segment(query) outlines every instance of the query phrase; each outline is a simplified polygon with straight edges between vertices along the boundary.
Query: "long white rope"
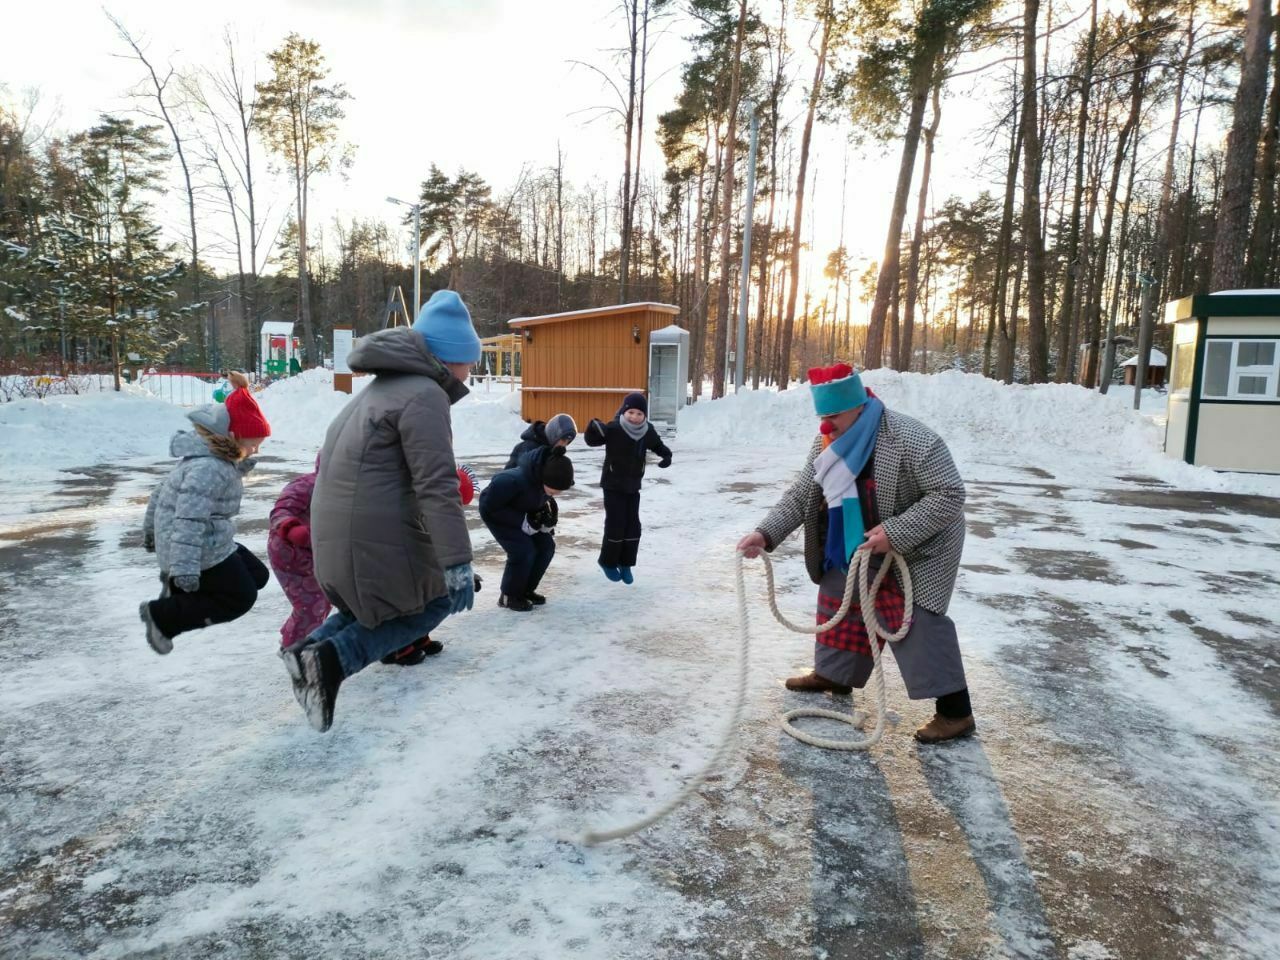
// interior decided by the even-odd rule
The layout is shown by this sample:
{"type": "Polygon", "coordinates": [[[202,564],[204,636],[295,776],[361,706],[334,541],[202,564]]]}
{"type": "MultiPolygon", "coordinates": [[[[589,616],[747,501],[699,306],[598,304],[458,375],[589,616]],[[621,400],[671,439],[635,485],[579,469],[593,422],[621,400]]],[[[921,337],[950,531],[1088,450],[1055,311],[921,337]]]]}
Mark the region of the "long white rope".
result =
{"type": "MultiPolygon", "coordinates": [[[[790,721],[799,717],[823,717],[859,726],[865,718],[856,711],[852,714],[809,708],[788,711],[782,718],[783,730],[798,740],[821,748],[844,750],[868,749],[882,738],[885,720],[885,693],[878,638],[899,643],[910,629],[913,592],[909,570],[902,556],[891,551],[873,580],[869,584],[870,550],[855,551],[840,608],[832,618],[822,625],[798,626],[786,619],[778,608],[771,558],[762,552],[769,607],[776,620],[787,629],[800,634],[817,635],[833,630],[848,613],[855,590],[860,590],[860,607],[873,655],[873,673],[878,707],[876,724],[872,734],[863,740],[827,740],[810,735],[793,727],[790,721]],[[899,630],[891,633],[880,622],[875,609],[875,596],[894,564],[898,569],[904,595],[905,616],[899,630]]],[[[745,587],[744,553],[735,553],[735,582],[741,637],[738,659],[737,686],[732,712],[720,740],[708,761],[676,794],[654,811],[633,823],[609,830],[588,830],[578,839],[581,844],[591,846],[632,835],[653,825],[673,812],[699,789],[711,771],[719,767],[728,751],[741,717],[746,698],[750,644],[749,621],[745,587]]]]}
{"type": "Polygon", "coordinates": [[[876,705],[875,723],[870,734],[860,739],[838,740],[819,737],[796,728],[791,721],[804,717],[825,718],[863,729],[868,718],[865,712],[856,709],[851,713],[815,708],[796,708],[783,714],[781,720],[782,729],[796,739],[819,748],[848,751],[868,749],[878,743],[883,734],[887,711],[880,639],[896,643],[904,639],[911,626],[913,603],[913,587],[907,563],[896,551],[889,551],[874,578],[870,580],[871,552],[865,548],[854,552],[846,580],[842,604],[832,619],[819,626],[802,626],[791,623],[778,610],[771,558],[762,552],[770,608],[775,618],[784,628],[800,634],[819,635],[835,628],[848,613],[855,589],[859,594],[862,620],[866,627],[873,663],[870,680],[876,705]],[[905,615],[898,631],[889,631],[881,622],[876,610],[876,597],[885,579],[896,565],[903,590],[905,615]]]}

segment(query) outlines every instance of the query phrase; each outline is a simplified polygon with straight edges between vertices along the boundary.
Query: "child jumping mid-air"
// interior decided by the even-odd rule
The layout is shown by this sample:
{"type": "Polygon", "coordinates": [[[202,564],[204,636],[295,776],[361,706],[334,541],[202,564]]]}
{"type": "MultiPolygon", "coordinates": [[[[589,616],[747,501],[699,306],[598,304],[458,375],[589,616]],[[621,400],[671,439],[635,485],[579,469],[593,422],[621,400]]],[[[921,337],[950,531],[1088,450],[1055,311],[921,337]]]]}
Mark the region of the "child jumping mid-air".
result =
{"type": "Polygon", "coordinates": [[[642,530],[639,517],[640,489],[646,466],[647,452],[652,451],[660,457],[658,466],[665,469],[671,465],[672,453],[647,418],[647,399],[639,392],[626,395],[616,416],[608,423],[592,418],[583,437],[588,446],[606,446],[601,478],[605,509],[605,524],[599,564],[609,580],[631,584],[642,530]]]}
{"type": "MultiPolygon", "coordinates": [[[[319,464],[318,457],[315,470],[296,478],[286,485],[271,511],[267,550],[269,563],[293,609],[291,614],[281,628],[281,649],[286,650],[301,642],[327,619],[331,605],[316,579],[310,538],[311,506],[319,464]]],[[[426,636],[381,659],[383,663],[410,667],[443,650],[443,644],[426,636]]],[[[457,469],[460,499],[465,506],[474,498],[475,474],[469,466],[463,465],[457,469]]]]}
{"type": "Polygon", "coordinates": [[[235,542],[234,518],[240,509],[244,474],[253,468],[252,456],[271,431],[243,373],[234,372],[228,377],[235,389],[223,403],[200,406],[187,414],[195,430],[177,432],[171,440],[170,453],[180,461],[151,494],[144,521],[144,546],[159,562],[162,586],[160,599],[142,602],[139,609],[149,645],[160,655],[173,650],[173,638],[184,632],[237,619],[251,609],[269,577],[266,566],[245,547],[235,542]]]}

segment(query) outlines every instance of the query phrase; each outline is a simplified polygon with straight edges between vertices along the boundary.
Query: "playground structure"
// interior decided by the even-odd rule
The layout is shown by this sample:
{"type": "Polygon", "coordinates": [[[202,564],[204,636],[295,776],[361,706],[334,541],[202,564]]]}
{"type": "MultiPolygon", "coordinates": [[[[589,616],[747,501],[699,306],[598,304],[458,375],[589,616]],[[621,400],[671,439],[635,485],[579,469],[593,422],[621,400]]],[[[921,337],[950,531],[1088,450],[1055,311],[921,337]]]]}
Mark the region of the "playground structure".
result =
{"type": "Polygon", "coordinates": [[[289,321],[263,321],[260,330],[260,358],[258,375],[274,378],[288,376],[301,372],[301,357],[302,351],[299,339],[293,335],[294,323],[289,321]]]}
{"type": "Polygon", "coordinates": [[[481,339],[482,350],[481,359],[473,373],[473,380],[482,380],[487,383],[498,382],[506,382],[512,392],[521,381],[523,371],[522,352],[523,338],[517,334],[506,334],[481,339]]]}

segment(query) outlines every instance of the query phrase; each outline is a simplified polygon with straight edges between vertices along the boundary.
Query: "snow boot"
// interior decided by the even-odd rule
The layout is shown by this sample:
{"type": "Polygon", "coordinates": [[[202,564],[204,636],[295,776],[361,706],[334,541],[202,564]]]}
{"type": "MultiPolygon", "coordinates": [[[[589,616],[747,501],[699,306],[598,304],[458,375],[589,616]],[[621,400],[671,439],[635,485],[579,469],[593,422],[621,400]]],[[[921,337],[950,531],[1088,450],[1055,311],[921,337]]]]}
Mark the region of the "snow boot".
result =
{"type": "Polygon", "coordinates": [[[520,612],[527,612],[533,610],[533,603],[528,599],[501,594],[499,598],[498,605],[513,611],[520,612]]]}
{"type": "Polygon", "coordinates": [[[627,585],[633,584],[634,580],[631,567],[626,566],[618,567],[621,581],[622,582],[627,585]]]}
{"type": "Polygon", "coordinates": [[[290,679],[293,693],[299,705],[305,709],[304,692],[306,685],[302,662],[302,652],[308,645],[308,641],[304,639],[288,647],[281,648],[277,653],[284,664],[290,679]]]}
{"type": "Polygon", "coordinates": [[[527,591],[524,598],[529,601],[532,605],[537,606],[545,605],[546,601],[546,597],[545,596],[533,591],[527,591]]]}
{"type": "Polygon", "coordinates": [[[160,655],[169,654],[173,648],[172,640],[165,635],[153,619],[150,610],[150,601],[145,601],[140,604],[139,610],[140,618],[145,626],[147,642],[156,653],[160,655]]]}
{"type": "Polygon", "coordinates": [[[784,686],[789,690],[801,692],[812,692],[816,693],[827,692],[840,695],[849,695],[853,689],[849,686],[837,683],[814,672],[803,675],[789,678],[785,682],[784,686]]]}
{"type": "Polygon", "coordinates": [[[915,731],[914,737],[918,742],[926,744],[935,744],[958,738],[969,736],[975,732],[976,724],[972,714],[962,718],[951,718],[935,713],[934,717],[927,723],[915,731]]]}
{"type": "Polygon", "coordinates": [[[386,665],[412,666],[420,664],[428,657],[438,654],[444,650],[443,644],[437,641],[431,640],[429,636],[424,637],[382,658],[380,662],[386,665]]]}
{"type": "Polygon", "coordinates": [[[601,562],[599,564],[605,575],[611,582],[620,582],[623,578],[620,570],[617,566],[607,565],[601,562]]]}
{"type": "Polygon", "coordinates": [[[332,725],[337,693],[344,678],[341,663],[335,647],[329,640],[306,646],[301,656],[304,679],[303,705],[309,724],[319,732],[326,732],[332,725]]]}

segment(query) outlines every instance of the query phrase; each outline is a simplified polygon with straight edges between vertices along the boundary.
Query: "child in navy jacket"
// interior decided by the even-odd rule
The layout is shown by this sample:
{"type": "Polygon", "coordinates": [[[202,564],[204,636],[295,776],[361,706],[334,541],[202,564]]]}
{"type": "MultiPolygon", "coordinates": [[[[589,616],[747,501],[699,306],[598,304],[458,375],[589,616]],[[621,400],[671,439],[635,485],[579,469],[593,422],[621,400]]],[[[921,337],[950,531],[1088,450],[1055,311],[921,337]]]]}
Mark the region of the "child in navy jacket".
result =
{"type": "Polygon", "coordinates": [[[498,605],[514,611],[525,612],[545,602],[545,597],[536,592],[555,552],[553,532],[559,515],[554,496],[573,486],[573,466],[562,447],[541,446],[521,455],[517,466],[496,474],[479,497],[479,514],[507,555],[498,605]]]}
{"type": "Polygon", "coordinates": [[[647,419],[647,400],[642,393],[631,393],[626,396],[616,416],[608,424],[593,418],[583,436],[588,446],[605,446],[606,450],[601,479],[605,508],[605,524],[599,564],[610,581],[633,584],[632,568],[636,562],[642,529],[639,517],[640,489],[645,470],[647,452],[652,451],[661,458],[658,463],[659,468],[670,467],[673,453],[662,441],[657,431],[647,419]]]}

